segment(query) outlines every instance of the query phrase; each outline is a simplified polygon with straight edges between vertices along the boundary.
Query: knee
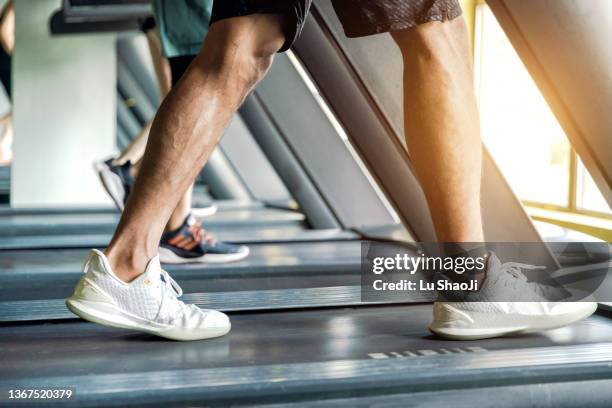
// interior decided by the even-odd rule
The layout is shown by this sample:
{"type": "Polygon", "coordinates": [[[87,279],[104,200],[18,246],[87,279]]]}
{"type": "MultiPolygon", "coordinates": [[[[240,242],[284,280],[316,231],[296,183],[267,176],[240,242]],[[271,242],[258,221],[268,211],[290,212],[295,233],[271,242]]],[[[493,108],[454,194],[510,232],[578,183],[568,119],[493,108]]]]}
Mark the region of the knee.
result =
{"type": "Polygon", "coordinates": [[[275,52],[268,53],[262,52],[264,53],[255,53],[243,55],[239,57],[235,65],[236,71],[236,77],[239,82],[247,92],[256,86],[265,76],[272,64],[275,52]]]}
{"type": "Polygon", "coordinates": [[[467,26],[463,18],[458,17],[454,19],[441,22],[432,22],[423,24],[413,28],[395,31],[391,32],[392,37],[400,49],[404,58],[413,58],[416,56],[424,56],[428,58],[443,60],[450,57],[460,57],[469,59],[469,41],[467,26]]]}
{"type": "Polygon", "coordinates": [[[213,24],[205,41],[202,52],[205,61],[209,62],[219,74],[224,76],[232,83],[248,92],[263,78],[273,62],[274,55],[282,46],[284,42],[284,36],[281,22],[278,16],[272,15],[253,15],[222,20],[213,24]]]}

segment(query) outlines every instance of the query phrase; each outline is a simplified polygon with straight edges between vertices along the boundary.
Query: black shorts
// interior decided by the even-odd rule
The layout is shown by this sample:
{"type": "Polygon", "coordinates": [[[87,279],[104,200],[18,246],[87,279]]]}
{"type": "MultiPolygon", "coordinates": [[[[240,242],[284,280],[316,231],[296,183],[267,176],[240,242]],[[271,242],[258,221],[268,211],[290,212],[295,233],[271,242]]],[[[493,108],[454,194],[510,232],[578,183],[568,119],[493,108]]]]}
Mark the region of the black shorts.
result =
{"type": "MultiPolygon", "coordinates": [[[[171,73],[171,84],[173,88],[182,77],[191,63],[195,57],[195,55],[187,55],[183,56],[179,56],[166,58],[168,59],[171,73]]],[[[149,17],[140,21],[140,30],[145,33],[156,28],[156,22],[153,17],[149,17]]]]}
{"type": "Polygon", "coordinates": [[[157,25],[154,17],[148,17],[139,21],[139,25],[140,29],[141,32],[146,33],[151,30],[156,28],[157,25]]]}
{"type": "MultiPolygon", "coordinates": [[[[429,22],[451,20],[461,15],[461,8],[458,0],[332,0],[334,8],[343,26],[345,33],[348,37],[357,37],[410,28],[429,22]]],[[[216,0],[213,5],[211,23],[224,19],[254,14],[280,14],[286,17],[285,34],[286,42],[279,52],[287,50],[299,36],[313,0],[216,0]]]]}
{"type": "Polygon", "coordinates": [[[12,82],[11,78],[12,64],[12,56],[6,53],[3,47],[0,47],[0,80],[5,89],[5,90],[10,101],[12,98],[12,82]]]}
{"type": "Polygon", "coordinates": [[[168,58],[171,74],[171,84],[173,88],[182,77],[191,63],[195,57],[195,55],[189,55],[185,56],[181,56],[173,57],[168,58]]]}

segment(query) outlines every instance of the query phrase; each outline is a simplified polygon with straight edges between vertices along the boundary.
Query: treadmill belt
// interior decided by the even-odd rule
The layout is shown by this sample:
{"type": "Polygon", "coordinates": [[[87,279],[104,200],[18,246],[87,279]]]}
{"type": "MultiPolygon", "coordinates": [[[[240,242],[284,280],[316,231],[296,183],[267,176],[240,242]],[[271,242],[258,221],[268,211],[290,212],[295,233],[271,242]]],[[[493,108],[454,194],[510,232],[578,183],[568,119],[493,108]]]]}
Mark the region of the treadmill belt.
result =
{"type": "MultiPolygon", "coordinates": [[[[611,378],[612,325],[607,316],[596,315],[569,327],[541,333],[473,342],[440,340],[426,330],[431,318],[431,305],[387,306],[266,313],[231,314],[233,331],[223,338],[194,342],[170,342],[150,335],[77,321],[40,324],[3,324],[0,342],[0,388],[70,387],[76,390],[76,399],[67,402],[75,406],[120,405],[133,401],[175,405],[172,401],[225,404],[242,401],[279,402],[313,398],[330,398],[412,392],[437,391],[462,388],[578,381],[583,382],[611,378]]],[[[589,391],[575,386],[574,393],[589,391]]]]}
{"type": "MultiPolygon", "coordinates": [[[[120,214],[110,209],[82,209],[70,211],[66,209],[45,210],[29,209],[0,209],[0,250],[15,249],[80,248],[104,248],[110,241],[120,214]]],[[[245,203],[221,200],[218,204],[219,209],[217,213],[204,219],[204,226],[222,241],[240,244],[248,244],[266,242],[291,242],[337,240],[348,240],[358,238],[354,232],[337,229],[316,230],[307,228],[303,214],[293,211],[266,207],[259,203],[245,203]]]]}
{"type": "MultiPolygon", "coordinates": [[[[434,296],[416,292],[409,297],[405,297],[400,301],[387,300],[383,302],[361,302],[361,286],[339,286],[337,287],[323,287],[279,289],[271,290],[189,293],[180,298],[186,303],[196,304],[199,308],[219,310],[224,312],[239,311],[297,309],[321,307],[353,306],[366,304],[371,305],[377,304],[434,302],[434,296]]],[[[78,318],[66,308],[64,299],[52,299],[48,300],[35,300],[0,302],[0,322],[8,322],[45,320],[74,319],[78,318]]]]}
{"type": "MultiPolygon", "coordinates": [[[[66,215],[87,214],[118,214],[118,210],[114,207],[109,206],[75,207],[13,207],[0,205],[0,216],[29,215],[39,215],[62,214],[66,215]]],[[[193,207],[203,207],[213,204],[218,207],[219,211],[230,210],[255,210],[265,208],[265,204],[257,201],[229,200],[214,200],[204,197],[202,193],[197,191],[199,186],[195,185],[194,190],[193,207]]]]}
{"type": "MultiPolygon", "coordinates": [[[[281,245],[269,244],[250,245],[251,253],[245,260],[233,263],[219,264],[200,264],[162,265],[184,289],[185,293],[243,291],[332,286],[360,285],[360,245],[359,241],[291,243],[281,245]]],[[[0,285],[0,302],[30,300],[62,299],[70,295],[82,273],[82,264],[86,258],[88,250],[42,250],[4,251],[0,252],[0,269],[2,273],[2,285],[0,285]]]]}
{"type": "MultiPolygon", "coordinates": [[[[119,213],[100,212],[102,213],[72,214],[60,213],[50,214],[46,213],[34,214],[34,213],[2,215],[0,219],[0,237],[34,236],[47,235],[75,235],[112,233],[119,219],[119,213]]],[[[238,209],[220,211],[204,220],[207,228],[241,229],[277,225],[290,225],[301,226],[304,222],[304,215],[298,212],[278,209],[263,208],[259,209],[238,209]]]]}
{"type": "MultiPolygon", "coordinates": [[[[221,241],[240,244],[297,242],[312,241],[353,240],[359,237],[354,232],[337,229],[306,229],[301,225],[290,224],[286,225],[263,226],[256,228],[247,228],[241,230],[237,228],[227,229],[222,226],[206,228],[221,241]]],[[[52,235],[5,237],[0,236],[0,249],[37,249],[60,248],[105,248],[111,240],[112,232],[98,234],[62,235],[52,235]]]]}

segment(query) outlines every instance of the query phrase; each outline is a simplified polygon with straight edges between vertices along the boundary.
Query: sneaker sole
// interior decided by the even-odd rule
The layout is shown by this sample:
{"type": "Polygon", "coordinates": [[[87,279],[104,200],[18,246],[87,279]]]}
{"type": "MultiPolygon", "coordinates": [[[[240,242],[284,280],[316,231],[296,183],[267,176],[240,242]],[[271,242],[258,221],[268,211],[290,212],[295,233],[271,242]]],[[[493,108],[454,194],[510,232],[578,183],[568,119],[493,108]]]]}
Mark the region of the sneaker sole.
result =
{"type": "Polygon", "coordinates": [[[184,258],[177,255],[169,249],[160,246],[158,250],[159,258],[161,263],[172,264],[202,263],[208,263],[215,264],[228,263],[240,261],[248,257],[250,251],[248,247],[243,247],[245,249],[237,253],[227,254],[206,254],[200,257],[192,258],[184,258]]]}
{"type": "Polygon", "coordinates": [[[209,217],[217,213],[218,209],[219,208],[215,205],[210,205],[210,206],[198,208],[193,208],[191,209],[191,213],[194,217],[198,219],[202,219],[208,217],[209,217]]]}
{"type": "Polygon", "coordinates": [[[103,162],[94,162],[94,169],[97,173],[100,180],[104,188],[120,211],[123,211],[124,207],[124,201],[126,193],[120,178],[110,170],[108,166],[103,162]]]}
{"type": "MultiPolygon", "coordinates": [[[[436,335],[451,340],[477,340],[517,334],[523,334],[560,328],[575,323],[588,317],[594,313],[597,309],[597,303],[585,302],[585,307],[576,310],[576,311],[553,317],[549,315],[541,316],[532,316],[499,314],[502,318],[498,327],[451,328],[437,328],[433,323],[428,329],[436,335]],[[518,327],[507,327],[507,320],[522,320],[524,323],[518,327]]],[[[491,321],[492,313],[480,313],[470,312],[469,317],[474,321],[474,325],[478,325],[478,321],[491,321]]]]}

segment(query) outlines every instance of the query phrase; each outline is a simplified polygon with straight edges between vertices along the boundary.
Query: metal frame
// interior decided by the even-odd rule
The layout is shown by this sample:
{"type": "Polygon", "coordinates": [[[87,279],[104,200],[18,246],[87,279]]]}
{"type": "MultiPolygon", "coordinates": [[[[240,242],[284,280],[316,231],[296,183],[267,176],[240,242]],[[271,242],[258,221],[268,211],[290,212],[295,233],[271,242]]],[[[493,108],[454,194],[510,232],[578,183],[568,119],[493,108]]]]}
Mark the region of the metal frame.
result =
{"type": "Polygon", "coordinates": [[[396,137],[385,137],[393,132],[388,122],[382,116],[382,112],[377,108],[352,69],[338,48],[334,38],[322,27],[324,23],[320,17],[318,3],[315,3],[300,38],[294,47],[294,51],[306,68],[338,119],[345,129],[353,145],[372,175],[386,195],[405,225],[417,239],[434,241],[435,237],[428,210],[424,200],[418,198],[422,193],[419,185],[410,168],[410,164],[406,155],[400,152],[404,149],[396,137]],[[403,181],[403,187],[391,191],[389,184],[383,181],[392,179],[403,181]],[[425,217],[405,217],[410,213],[425,214],[425,217]],[[365,155],[365,150],[371,154],[365,155]]]}
{"type": "Polygon", "coordinates": [[[289,208],[295,204],[289,192],[277,173],[267,159],[254,139],[250,131],[239,114],[233,117],[222,138],[217,148],[221,150],[236,173],[240,178],[244,186],[248,189],[255,200],[269,205],[289,208]]]}
{"type": "Polygon", "coordinates": [[[119,4],[112,2],[99,1],[91,2],[75,0],[63,0],[62,5],[52,16],[49,22],[49,28],[53,35],[86,33],[93,32],[112,32],[136,30],[139,28],[139,19],[145,18],[151,15],[152,10],[150,1],[144,0],[133,0],[129,3],[119,4]]]}
{"type": "Polygon", "coordinates": [[[315,228],[340,228],[340,223],[324,201],[303,168],[297,161],[294,154],[283,140],[279,130],[270,117],[269,112],[255,93],[248,97],[240,109],[241,115],[256,141],[288,189],[294,199],[298,202],[300,211],[306,215],[309,225],[315,228]]]}
{"type": "Polygon", "coordinates": [[[210,193],[215,199],[252,201],[253,195],[229,160],[221,147],[217,146],[212,152],[207,163],[201,172],[201,179],[209,188],[210,193]]]}
{"type": "Polygon", "coordinates": [[[95,1],[71,0],[63,0],[62,7],[64,18],[67,22],[81,22],[85,21],[89,22],[93,21],[122,20],[141,18],[151,15],[152,10],[150,1],[146,0],[131,0],[128,2],[119,3],[116,1],[109,1],[99,0],[95,1]]]}
{"type": "Polygon", "coordinates": [[[359,229],[370,226],[395,225],[395,220],[358,164],[287,55],[278,55],[268,75],[247,100],[240,111],[243,119],[264,152],[314,228],[332,228],[359,229]]]}

